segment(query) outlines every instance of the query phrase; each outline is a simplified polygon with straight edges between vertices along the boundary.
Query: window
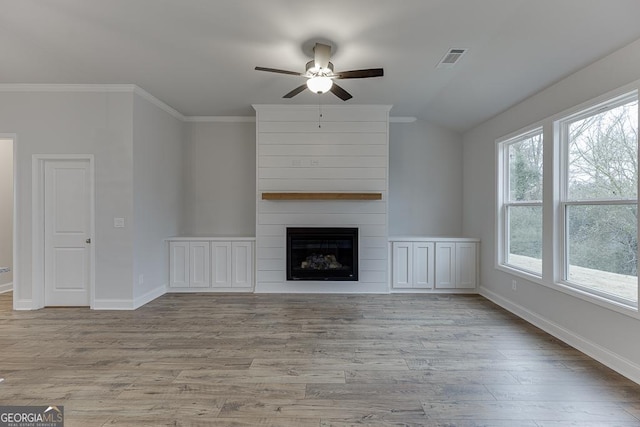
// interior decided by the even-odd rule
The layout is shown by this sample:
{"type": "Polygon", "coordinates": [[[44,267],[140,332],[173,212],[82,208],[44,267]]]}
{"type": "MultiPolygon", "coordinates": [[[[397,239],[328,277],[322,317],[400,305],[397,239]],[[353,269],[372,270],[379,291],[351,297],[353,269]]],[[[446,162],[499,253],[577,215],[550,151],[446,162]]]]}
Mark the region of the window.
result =
{"type": "Polygon", "coordinates": [[[543,168],[543,140],[542,129],[538,128],[533,131],[505,140],[499,144],[500,184],[501,195],[500,200],[499,228],[501,232],[500,246],[498,251],[498,255],[501,265],[520,270],[540,276],[542,272],[542,237],[543,225],[542,220],[543,168]]]}
{"type": "Polygon", "coordinates": [[[638,160],[638,100],[636,92],[580,112],[558,122],[562,157],[560,165],[560,209],[564,231],[562,238],[563,253],[555,259],[562,257],[563,283],[587,293],[637,308],[638,296],[637,269],[638,265],[637,218],[638,160]]]}

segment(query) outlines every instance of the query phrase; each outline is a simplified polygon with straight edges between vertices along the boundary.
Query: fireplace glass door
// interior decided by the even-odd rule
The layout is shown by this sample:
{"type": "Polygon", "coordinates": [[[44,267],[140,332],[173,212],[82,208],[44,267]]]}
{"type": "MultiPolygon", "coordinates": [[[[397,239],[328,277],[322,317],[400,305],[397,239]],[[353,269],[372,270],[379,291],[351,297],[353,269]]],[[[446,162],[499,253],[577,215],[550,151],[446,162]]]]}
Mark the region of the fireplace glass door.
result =
{"type": "Polygon", "coordinates": [[[358,281],[358,228],[328,228],[318,227],[316,228],[287,228],[287,280],[342,281],[358,281]]]}

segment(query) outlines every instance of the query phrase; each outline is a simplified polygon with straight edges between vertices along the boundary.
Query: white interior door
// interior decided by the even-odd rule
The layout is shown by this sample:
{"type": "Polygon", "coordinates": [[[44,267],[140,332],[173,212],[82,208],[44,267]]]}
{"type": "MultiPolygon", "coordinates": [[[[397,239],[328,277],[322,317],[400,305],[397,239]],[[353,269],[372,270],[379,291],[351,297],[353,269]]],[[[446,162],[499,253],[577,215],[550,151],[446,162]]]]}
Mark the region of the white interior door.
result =
{"type": "Polygon", "coordinates": [[[45,306],[90,306],[90,285],[91,259],[90,255],[91,233],[91,216],[92,184],[89,159],[79,159],[77,160],[47,160],[44,165],[44,261],[45,306]]]}

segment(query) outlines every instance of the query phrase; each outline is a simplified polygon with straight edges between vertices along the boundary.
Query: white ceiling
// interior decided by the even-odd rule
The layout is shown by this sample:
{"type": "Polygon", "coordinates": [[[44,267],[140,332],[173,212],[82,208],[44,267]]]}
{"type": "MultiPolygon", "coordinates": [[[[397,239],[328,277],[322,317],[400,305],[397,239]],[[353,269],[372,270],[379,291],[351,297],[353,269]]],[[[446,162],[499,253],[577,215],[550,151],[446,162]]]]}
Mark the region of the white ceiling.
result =
{"type": "MultiPolygon", "coordinates": [[[[332,59],[337,71],[383,66],[386,75],[382,78],[339,81],[354,97],[350,104],[393,104],[392,116],[414,116],[460,131],[465,131],[577,70],[639,38],[640,0],[234,0],[0,0],[0,83],[136,84],[187,116],[253,116],[251,104],[294,103],[317,103],[319,97],[306,91],[289,101],[280,97],[305,81],[298,77],[254,71],[255,65],[303,72],[307,58],[301,46],[315,38],[331,40],[338,47],[332,59]],[[435,69],[439,61],[452,46],[470,49],[454,69],[435,69]]],[[[343,103],[330,93],[320,97],[323,104],[343,103]]]]}

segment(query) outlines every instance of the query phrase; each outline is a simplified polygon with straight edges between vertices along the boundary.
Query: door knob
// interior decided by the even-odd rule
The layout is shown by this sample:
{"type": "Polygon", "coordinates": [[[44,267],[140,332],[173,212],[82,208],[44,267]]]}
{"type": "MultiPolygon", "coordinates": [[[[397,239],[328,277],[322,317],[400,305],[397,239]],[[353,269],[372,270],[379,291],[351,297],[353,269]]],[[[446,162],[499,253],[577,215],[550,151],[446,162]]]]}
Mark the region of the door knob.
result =
{"type": "Polygon", "coordinates": [[[89,239],[86,239],[86,243],[89,244],[91,243],[91,238],[87,238],[89,239]]]}

